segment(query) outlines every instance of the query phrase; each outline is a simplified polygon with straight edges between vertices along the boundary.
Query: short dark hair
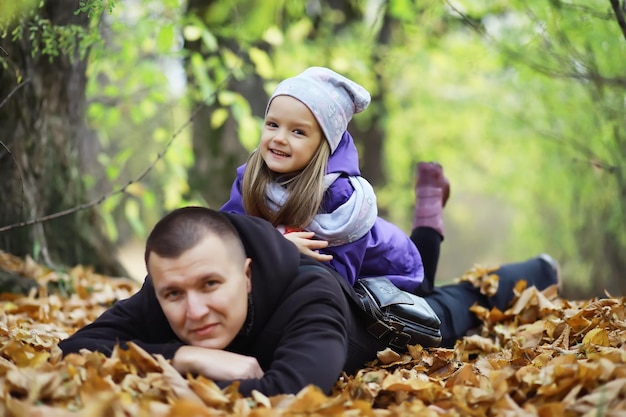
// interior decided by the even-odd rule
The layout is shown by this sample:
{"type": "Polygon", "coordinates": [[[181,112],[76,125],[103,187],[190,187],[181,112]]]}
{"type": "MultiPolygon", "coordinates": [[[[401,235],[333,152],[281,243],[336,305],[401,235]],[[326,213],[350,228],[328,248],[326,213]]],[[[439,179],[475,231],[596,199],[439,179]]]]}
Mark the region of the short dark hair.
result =
{"type": "Polygon", "coordinates": [[[235,250],[240,249],[239,254],[233,252],[233,256],[241,256],[245,260],[245,250],[237,231],[230,221],[222,213],[205,207],[189,206],[173,210],[158,221],[147,238],[144,259],[147,268],[151,252],[165,258],[176,258],[196,245],[209,234],[214,234],[223,240],[227,245],[231,245],[235,250]]]}

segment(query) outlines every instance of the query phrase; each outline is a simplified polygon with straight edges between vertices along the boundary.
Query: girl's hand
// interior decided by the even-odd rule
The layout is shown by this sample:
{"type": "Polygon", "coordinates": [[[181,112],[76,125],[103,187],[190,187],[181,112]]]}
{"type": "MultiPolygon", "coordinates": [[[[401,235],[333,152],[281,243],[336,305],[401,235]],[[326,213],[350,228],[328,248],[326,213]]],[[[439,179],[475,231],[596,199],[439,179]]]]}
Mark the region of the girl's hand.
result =
{"type": "Polygon", "coordinates": [[[200,374],[215,381],[227,381],[239,379],[259,379],[263,377],[264,373],[259,364],[256,358],[221,350],[186,345],[179,348],[176,352],[172,360],[172,364],[181,374],[192,373],[200,374]]]}
{"type": "Polygon", "coordinates": [[[332,255],[319,253],[319,249],[327,248],[328,244],[328,241],[313,239],[314,235],[314,232],[291,232],[284,234],[284,237],[296,245],[301,253],[309,256],[321,262],[329,261],[333,259],[332,255]]]}

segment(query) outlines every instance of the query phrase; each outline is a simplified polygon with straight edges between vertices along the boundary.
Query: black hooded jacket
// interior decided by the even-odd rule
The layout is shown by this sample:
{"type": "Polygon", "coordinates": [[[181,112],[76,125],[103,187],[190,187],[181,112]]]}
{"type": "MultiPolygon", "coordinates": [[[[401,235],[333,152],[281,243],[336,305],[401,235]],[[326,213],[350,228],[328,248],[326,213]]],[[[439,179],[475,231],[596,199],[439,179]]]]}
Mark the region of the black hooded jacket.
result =
{"type": "MultiPolygon", "coordinates": [[[[363,365],[365,361],[374,359],[376,351],[382,347],[372,337],[365,333],[363,325],[346,295],[351,289],[342,277],[308,257],[301,255],[295,245],[284,238],[270,223],[255,217],[224,213],[238,231],[248,257],[252,259],[251,298],[246,324],[226,350],[256,358],[264,371],[262,379],[240,380],[240,393],[248,396],[253,389],[268,395],[297,392],[308,384],[315,384],[328,393],[344,369],[351,372],[363,365]],[[305,264],[318,265],[313,268],[299,268],[305,264]]],[[[141,289],[128,299],[119,301],[92,323],[59,344],[64,354],[86,349],[110,354],[117,343],[132,341],[150,353],[172,358],[179,347],[184,346],[172,330],[157,300],[151,278],[147,276],[141,289]]],[[[218,384],[223,387],[233,381],[224,381],[218,384]]]]}

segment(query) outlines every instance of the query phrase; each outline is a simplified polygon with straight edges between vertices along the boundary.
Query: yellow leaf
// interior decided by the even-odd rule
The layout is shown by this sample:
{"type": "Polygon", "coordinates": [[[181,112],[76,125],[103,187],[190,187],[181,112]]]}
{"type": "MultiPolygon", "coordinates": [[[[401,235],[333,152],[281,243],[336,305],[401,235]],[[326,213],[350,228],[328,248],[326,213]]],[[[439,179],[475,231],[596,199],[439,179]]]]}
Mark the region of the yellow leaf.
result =
{"type": "MultiPolygon", "coordinates": [[[[189,379],[189,386],[194,393],[198,395],[203,402],[208,406],[213,407],[220,407],[229,404],[229,399],[221,390],[216,383],[200,375],[195,379],[189,379]]],[[[258,403],[262,402],[254,396],[258,403]]],[[[259,393],[258,396],[263,395],[259,393]]]]}
{"type": "Polygon", "coordinates": [[[1,308],[5,313],[9,313],[18,308],[19,307],[15,304],[11,302],[5,302],[7,303],[2,303],[1,308]]]}
{"type": "Polygon", "coordinates": [[[605,329],[601,328],[595,328],[591,330],[584,336],[583,341],[584,344],[591,344],[603,346],[610,346],[609,341],[609,337],[608,333],[605,329]]]}
{"type": "Polygon", "coordinates": [[[386,348],[386,349],[377,353],[377,357],[379,361],[383,364],[390,364],[398,361],[401,359],[401,355],[389,348],[386,348]]]}
{"type": "Polygon", "coordinates": [[[137,182],[133,182],[129,184],[125,188],[124,192],[134,196],[141,197],[145,192],[145,188],[141,183],[137,182]]]}

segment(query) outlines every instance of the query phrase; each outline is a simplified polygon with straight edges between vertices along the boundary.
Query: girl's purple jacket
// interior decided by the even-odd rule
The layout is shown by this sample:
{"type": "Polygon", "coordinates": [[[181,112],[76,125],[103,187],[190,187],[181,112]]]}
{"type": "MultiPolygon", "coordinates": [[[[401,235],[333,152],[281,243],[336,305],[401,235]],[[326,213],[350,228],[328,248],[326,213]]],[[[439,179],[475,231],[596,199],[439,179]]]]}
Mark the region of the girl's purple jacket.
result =
{"type": "MultiPolygon", "coordinates": [[[[356,241],[342,245],[329,247],[319,252],[333,255],[333,260],[328,263],[353,285],[356,279],[374,276],[386,276],[400,288],[410,292],[415,291],[423,279],[424,274],[421,256],[413,243],[405,232],[395,225],[379,217],[366,235],[356,241]]],[[[346,130],[338,147],[329,159],[327,173],[339,173],[343,174],[327,189],[322,207],[330,214],[347,201],[353,192],[353,188],[347,176],[360,176],[358,152],[350,134],[346,130]]],[[[245,163],[237,169],[237,177],[233,184],[229,201],[219,209],[225,212],[245,214],[241,191],[245,163]]]]}

